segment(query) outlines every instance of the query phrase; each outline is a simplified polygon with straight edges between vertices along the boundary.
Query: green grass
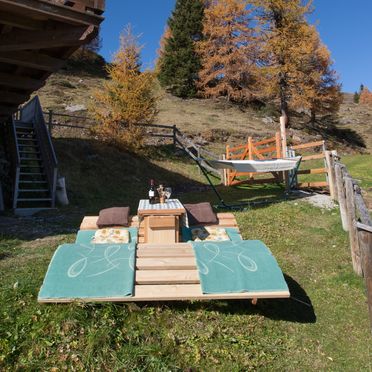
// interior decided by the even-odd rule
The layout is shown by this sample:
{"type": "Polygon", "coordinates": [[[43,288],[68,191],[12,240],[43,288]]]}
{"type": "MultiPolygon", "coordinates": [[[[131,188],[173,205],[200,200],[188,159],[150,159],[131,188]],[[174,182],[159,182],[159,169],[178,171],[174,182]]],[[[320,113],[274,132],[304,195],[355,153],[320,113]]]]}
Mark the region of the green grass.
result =
{"type": "MultiPolygon", "coordinates": [[[[223,371],[254,370],[337,370],[342,371],[371,370],[372,351],[365,292],[363,281],[353,274],[348,243],[348,235],[342,230],[338,210],[328,211],[313,207],[300,200],[284,201],[273,204],[263,204],[236,214],[244,239],[261,239],[269,246],[284,272],[293,298],[286,300],[261,300],[256,307],[248,301],[223,301],[129,304],[95,304],[39,305],[36,300],[49,262],[57,245],[74,240],[75,234],[66,230],[78,228],[79,219],[86,213],[96,213],[102,207],[119,204],[130,204],[134,210],[139,198],[145,195],[150,177],[175,185],[201,186],[202,179],[194,164],[172,155],[167,147],[149,151],[147,156],[131,156],[106,147],[97,148],[95,142],[58,140],[57,147],[63,173],[67,177],[70,198],[73,205],[58,212],[67,218],[60,222],[60,229],[48,234],[40,231],[37,239],[0,235],[0,370],[154,370],[219,370],[223,371]]],[[[275,186],[257,187],[219,188],[223,196],[227,201],[250,200],[270,197],[278,201],[284,190],[275,186]]],[[[182,201],[199,200],[215,200],[210,190],[176,194],[182,201]]],[[[350,159],[350,172],[355,175],[357,170],[350,159]]],[[[55,222],[46,220],[46,228],[55,222]]]]}

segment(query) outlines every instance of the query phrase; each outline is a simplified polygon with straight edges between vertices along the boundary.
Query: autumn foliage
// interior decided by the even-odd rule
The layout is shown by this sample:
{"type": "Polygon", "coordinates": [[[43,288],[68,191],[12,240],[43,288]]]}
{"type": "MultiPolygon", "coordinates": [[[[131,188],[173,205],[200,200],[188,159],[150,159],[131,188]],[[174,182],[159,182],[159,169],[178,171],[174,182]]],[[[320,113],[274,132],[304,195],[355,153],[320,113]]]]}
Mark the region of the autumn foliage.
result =
{"type": "Polygon", "coordinates": [[[372,94],[367,87],[365,87],[361,90],[360,94],[359,103],[361,104],[372,105],[372,94]]]}
{"type": "MultiPolygon", "coordinates": [[[[168,23],[169,27],[164,34],[161,43],[159,78],[163,86],[184,87],[189,83],[196,86],[198,95],[204,97],[225,97],[229,100],[241,103],[259,101],[276,105],[282,115],[288,118],[292,111],[307,111],[314,122],[316,116],[337,111],[342,100],[341,89],[336,72],[332,69],[333,62],[328,49],[321,41],[316,28],[308,23],[307,16],[312,12],[312,0],[204,0],[204,13],[201,36],[199,34],[200,0],[177,0],[175,11],[168,23]],[[195,48],[199,61],[190,50],[195,48]],[[192,10],[193,18],[184,16],[192,10]],[[191,49],[190,38],[194,40],[191,49]]],[[[183,97],[193,96],[179,93],[174,93],[183,97]]]]}
{"type": "Polygon", "coordinates": [[[205,97],[211,97],[226,96],[228,100],[232,100],[240,102],[249,101],[252,97],[255,89],[257,73],[256,56],[257,52],[254,31],[250,24],[251,11],[247,9],[247,2],[243,0],[213,0],[209,5],[205,11],[203,26],[203,39],[197,43],[197,51],[201,58],[201,68],[199,72],[199,81],[198,83],[199,93],[205,97]]]}
{"type": "Polygon", "coordinates": [[[138,43],[138,37],[132,34],[130,27],[127,27],[121,35],[120,49],[116,54],[112,64],[107,67],[109,78],[105,83],[103,89],[95,92],[94,103],[90,109],[100,125],[95,128],[96,133],[103,139],[116,144],[127,149],[137,149],[141,147],[144,133],[143,127],[138,126],[137,124],[150,123],[153,119],[156,113],[156,99],[153,94],[154,75],[148,71],[140,72],[140,54],[141,48],[138,43]]]}

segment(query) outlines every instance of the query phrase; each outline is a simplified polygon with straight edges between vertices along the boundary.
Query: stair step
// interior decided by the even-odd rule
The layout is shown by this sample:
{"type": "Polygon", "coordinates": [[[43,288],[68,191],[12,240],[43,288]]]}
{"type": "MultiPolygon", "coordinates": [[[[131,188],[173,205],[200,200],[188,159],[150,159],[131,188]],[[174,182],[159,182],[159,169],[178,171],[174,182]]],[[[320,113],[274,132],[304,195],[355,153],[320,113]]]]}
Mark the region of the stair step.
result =
{"type": "Polygon", "coordinates": [[[39,157],[20,157],[20,160],[23,161],[41,161],[43,160],[39,157]]]}
{"type": "Polygon", "coordinates": [[[16,126],[16,133],[19,134],[34,134],[34,128],[17,128],[16,126]]]}
{"type": "Polygon", "coordinates": [[[44,166],[42,165],[22,165],[21,163],[20,168],[44,168],[44,166]]]}
{"type": "MultiPolygon", "coordinates": [[[[36,148],[39,149],[39,145],[31,144],[18,144],[19,147],[23,146],[22,147],[32,148],[36,148]]],[[[23,151],[18,151],[21,152],[23,151]]]]}
{"type": "Polygon", "coordinates": [[[24,192],[26,193],[33,192],[37,193],[42,192],[49,192],[49,190],[47,189],[18,189],[19,192],[24,192]]]}
{"type": "Polygon", "coordinates": [[[28,151],[20,150],[19,153],[29,154],[33,154],[35,155],[40,154],[40,151],[28,151]]]}
{"type": "Polygon", "coordinates": [[[20,121],[15,121],[15,128],[18,129],[25,129],[32,128],[32,129],[34,128],[33,123],[24,122],[20,121]]]}
{"type": "Polygon", "coordinates": [[[27,141],[38,142],[38,140],[34,138],[29,138],[19,137],[17,136],[18,141],[27,141]]]}
{"type": "Polygon", "coordinates": [[[46,201],[52,201],[52,198],[19,198],[18,197],[17,202],[34,202],[39,201],[37,202],[46,201]]]}
{"type": "Polygon", "coordinates": [[[32,173],[28,172],[20,172],[20,176],[30,176],[32,175],[43,176],[47,175],[44,173],[38,173],[32,172],[34,173],[30,172],[32,173]]]}
{"type": "Polygon", "coordinates": [[[49,182],[45,181],[37,180],[36,181],[32,180],[34,181],[27,181],[21,180],[20,179],[19,184],[46,184],[49,182]]]}

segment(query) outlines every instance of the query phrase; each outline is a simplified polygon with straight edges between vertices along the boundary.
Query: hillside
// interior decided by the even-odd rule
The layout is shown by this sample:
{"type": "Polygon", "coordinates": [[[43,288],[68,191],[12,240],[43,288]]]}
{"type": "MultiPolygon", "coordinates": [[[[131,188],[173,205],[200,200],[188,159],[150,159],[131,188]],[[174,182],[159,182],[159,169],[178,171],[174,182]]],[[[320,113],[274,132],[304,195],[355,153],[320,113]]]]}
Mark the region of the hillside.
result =
{"type": "MultiPolygon", "coordinates": [[[[190,136],[196,136],[211,147],[222,151],[225,144],[232,144],[244,142],[248,136],[261,137],[268,137],[278,130],[278,120],[275,113],[267,109],[242,108],[222,100],[209,100],[195,99],[185,100],[174,97],[158,88],[157,93],[160,97],[158,107],[159,111],[155,123],[175,125],[190,136]]],[[[343,152],[372,152],[372,107],[357,105],[353,103],[351,94],[344,94],[344,102],[337,117],[324,118],[314,126],[309,127],[307,118],[299,116],[293,119],[292,124],[293,128],[289,132],[292,142],[309,141],[324,138],[328,141],[330,147],[339,149],[343,152]]],[[[44,87],[38,91],[44,110],[51,109],[57,112],[71,112],[86,115],[94,90],[101,88],[105,78],[101,67],[95,62],[93,67],[88,63],[84,64],[85,68],[72,62],[63,70],[53,75],[44,87]]]]}

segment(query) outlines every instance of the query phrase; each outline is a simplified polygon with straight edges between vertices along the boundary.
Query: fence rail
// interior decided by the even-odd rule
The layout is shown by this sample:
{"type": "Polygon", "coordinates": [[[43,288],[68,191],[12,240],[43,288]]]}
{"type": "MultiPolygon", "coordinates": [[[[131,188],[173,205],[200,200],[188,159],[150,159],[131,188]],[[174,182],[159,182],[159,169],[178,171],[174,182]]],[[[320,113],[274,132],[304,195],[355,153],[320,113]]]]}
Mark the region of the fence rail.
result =
{"type": "Polygon", "coordinates": [[[340,162],[338,156],[333,152],[326,152],[327,161],[331,170],[329,173],[332,180],[330,183],[330,191],[333,198],[338,201],[343,229],[349,233],[349,240],[353,270],[360,276],[364,277],[367,291],[367,298],[370,321],[370,329],[372,333],[372,220],[368,209],[362,196],[362,192],[356,180],[353,179],[349,173],[346,166],[340,162]]]}

